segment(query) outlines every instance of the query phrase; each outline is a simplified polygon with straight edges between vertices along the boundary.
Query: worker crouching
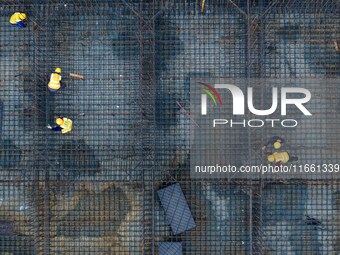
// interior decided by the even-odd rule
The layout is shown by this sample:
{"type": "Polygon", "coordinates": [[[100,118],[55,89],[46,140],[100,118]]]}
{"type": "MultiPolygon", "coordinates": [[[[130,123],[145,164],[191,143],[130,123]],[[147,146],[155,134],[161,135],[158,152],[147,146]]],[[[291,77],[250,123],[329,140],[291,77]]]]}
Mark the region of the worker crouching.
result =
{"type": "Polygon", "coordinates": [[[13,14],[10,18],[10,23],[14,26],[20,27],[21,28],[25,28],[27,25],[27,19],[26,19],[27,17],[25,13],[24,13],[17,12],[13,14]]]}
{"type": "Polygon", "coordinates": [[[56,122],[57,126],[53,127],[52,126],[48,124],[47,127],[47,128],[57,132],[62,132],[60,133],[64,134],[68,133],[72,131],[72,120],[68,118],[57,118],[55,122],[56,122]]]}
{"type": "Polygon", "coordinates": [[[61,81],[61,68],[57,67],[54,72],[51,74],[49,84],[48,82],[48,87],[49,91],[53,93],[53,92],[57,92],[59,90],[63,87],[63,85],[61,81]]]}

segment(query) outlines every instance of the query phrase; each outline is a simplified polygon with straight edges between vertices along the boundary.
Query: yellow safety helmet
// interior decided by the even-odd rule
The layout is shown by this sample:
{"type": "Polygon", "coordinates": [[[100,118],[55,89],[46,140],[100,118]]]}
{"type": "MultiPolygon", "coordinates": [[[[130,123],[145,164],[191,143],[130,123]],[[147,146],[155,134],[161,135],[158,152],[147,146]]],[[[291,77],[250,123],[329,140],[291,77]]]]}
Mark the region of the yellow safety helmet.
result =
{"type": "Polygon", "coordinates": [[[60,126],[60,124],[61,126],[64,122],[62,118],[57,118],[56,120],[56,124],[60,126]]]}
{"type": "Polygon", "coordinates": [[[19,16],[20,20],[25,20],[27,18],[25,13],[20,13],[19,16]]]}
{"type": "Polygon", "coordinates": [[[267,158],[268,161],[270,162],[274,162],[275,158],[274,155],[269,155],[267,158]]]}
{"type": "Polygon", "coordinates": [[[60,69],[59,67],[55,69],[55,72],[60,74],[61,72],[61,67],[60,69]]]}
{"type": "Polygon", "coordinates": [[[275,149],[280,149],[281,147],[281,143],[278,141],[276,141],[273,146],[274,146],[275,149]]]}

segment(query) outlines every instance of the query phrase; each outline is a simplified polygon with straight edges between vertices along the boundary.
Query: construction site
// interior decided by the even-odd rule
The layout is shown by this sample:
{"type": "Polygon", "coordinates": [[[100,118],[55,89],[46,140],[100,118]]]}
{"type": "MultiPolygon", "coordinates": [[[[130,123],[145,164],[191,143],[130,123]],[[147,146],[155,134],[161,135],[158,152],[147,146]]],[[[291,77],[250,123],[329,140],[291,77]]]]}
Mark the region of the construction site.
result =
{"type": "MultiPolygon", "coordinates": [[[[299,164],[340,164],[340,2],[335,0],[94,0],[0,0],[0,255],[63,255],[82,254],[209,255],[340,255],[340,172],[335,172],[330,179],[319,175],[307,175],[303,178],[248,179],[229,176],[225,178],[192,178],[190,173],[191,131],[200,128],[190,115],[190,97],[193,82],[235,79],[280,79],[288,84],[290,79],[299,80],[313,95],[307,107],[314,115],[307,120],[295,111],[288,112],[300,122],[297,128],[274,127],[233,129],[224,137],[223,154],[231,162],[242,165],[268,163],[260,147],[271,137],[277,135],[285,138],[285,148],[299,157],[299,164]],[[73,128],[71,133],[53,132],[56,118],[72,118],[73,128]],[[48,88],[51,75],[57,67],[61,69],[62,89],[54,94],[48,88]],[[27,15],[25,28],[10,25],[10,17],[17,12],[27,15]]],[[[270,92],[259,85],[255,92],[261,106],[270,108],[270,92]]]]}

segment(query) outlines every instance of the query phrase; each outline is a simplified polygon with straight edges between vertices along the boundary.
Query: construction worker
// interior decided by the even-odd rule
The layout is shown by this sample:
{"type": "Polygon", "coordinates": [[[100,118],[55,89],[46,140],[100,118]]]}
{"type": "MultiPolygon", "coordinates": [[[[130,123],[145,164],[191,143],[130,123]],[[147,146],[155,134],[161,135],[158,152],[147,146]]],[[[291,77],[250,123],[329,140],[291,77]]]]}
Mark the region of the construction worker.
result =
{"type": "Polygon", "coordinates": [[[27,17],[25,13],[15,12],[10,18],[10,23],[15,26],[22,28],[25,28],[27,25],[27,21],[26,19],[27,17]]]}
{"type": "Polygon", "coordinates": [[[57,67],[54,72],[51,74],[50,78],[50,82],[48,84],[48,88],[50,92],[56,92],[62,88],[63,86],[61,82],[61,68],[57,67]]]}
{"type": "Polygon", "coordinates": [[[262,148],[262,150],[264,150],[268,147],[266,146],[272,145],[276,150],[280,149],[285,140],[282,138],[278,136],[273,136],[273,137],[269,139],[267,143],[262,148]]]}
{"type": "Polygon", "coordinates": [[[72,120],[68,118],[57,118],[55,122],[56,122],[57,126],[56,127],[52,127],[49,123],[47,126],[47,128],[57,132],[62,132],[60,133],[65,134],[72,131],[72,120]]]}
{"type": "Polygon", "coordinates": [[[268,155],[267,160],[271,163],[276,162],[277,165],[280,165],[288,162],[297,161],[298,159],[298,157],[291,157],[288,152],[275,152],[275,153],[268,155]]]}

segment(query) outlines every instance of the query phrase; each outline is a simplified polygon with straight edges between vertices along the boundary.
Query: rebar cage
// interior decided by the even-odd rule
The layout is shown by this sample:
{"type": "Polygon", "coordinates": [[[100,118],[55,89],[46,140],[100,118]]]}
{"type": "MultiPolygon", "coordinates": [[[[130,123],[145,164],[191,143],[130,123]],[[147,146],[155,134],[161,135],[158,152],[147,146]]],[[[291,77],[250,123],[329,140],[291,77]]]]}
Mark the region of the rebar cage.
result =
{"type": "MultiPolygon", "coordinates": [[[[191,180],[189,174],[189,143],[190,121],[176,102],[188,110],[190,79],[194,77],[275,78],[340,78],[340,3],[335,0],[298,1],[294,0],[203,1],[63,0],[5,0],[0,3],[0,94],[1,125],[0,172],[0,254],[158,254],[158,242],[182,242],[183,254],[340,254],[340,200],[339,179],[325,180],[247,181],[234,179],[226,180],[191,180]],[[155,191],[176,182],[180,184],[196,222],[196,228],[177,236],[173,236],[155,191]],[[70,117],[74,122],[74,130],[64,137],[45,128],[59,116],[70,117]],[[49,93],[46,86],[50,75],[56,67],[61,67],[65,89],[55,94],[49,93]],[[26,12],[28,19],[28,28],[19,29],[8,24],[9,18],[15,11],[26,12]],[[70,78],[68,72],[84,75],[84,80],[70,78]]],[[[326,111],[321,104],[315,107],[329,125],[323,130],[321,124],[306,130],[294,142],[297,151],[310,149],[314,158],[322,156],[339,162],[339,87],[333,87],[327,94],[333,110],[326,111]]],[[[244,145],[251,148],[268,137],[266,133],[248,130],[244,145]]],[[[243,156],[231,151],[233,157],[243,156]]]]}

